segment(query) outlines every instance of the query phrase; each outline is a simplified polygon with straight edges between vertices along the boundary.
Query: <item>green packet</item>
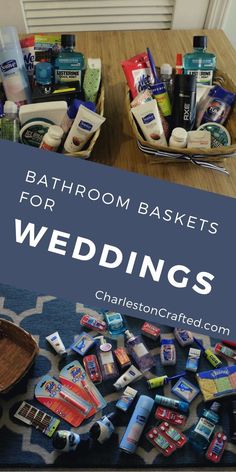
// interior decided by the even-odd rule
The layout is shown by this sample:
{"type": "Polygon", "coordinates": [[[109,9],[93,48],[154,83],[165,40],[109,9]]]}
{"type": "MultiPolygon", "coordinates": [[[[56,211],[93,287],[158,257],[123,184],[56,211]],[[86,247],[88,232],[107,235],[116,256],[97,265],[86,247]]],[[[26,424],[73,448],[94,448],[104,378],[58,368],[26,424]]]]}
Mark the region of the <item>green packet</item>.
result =
{"type": "Polygon", "coordinates": [[[97,99],[97,95],[99,90],[101,79],[101,59],[99,58],[88,58],[87,63],[87,70],[86,68],[83,84],[83,89],[85,97],[85,101],[90,101],[96,103],[97,99]]]}

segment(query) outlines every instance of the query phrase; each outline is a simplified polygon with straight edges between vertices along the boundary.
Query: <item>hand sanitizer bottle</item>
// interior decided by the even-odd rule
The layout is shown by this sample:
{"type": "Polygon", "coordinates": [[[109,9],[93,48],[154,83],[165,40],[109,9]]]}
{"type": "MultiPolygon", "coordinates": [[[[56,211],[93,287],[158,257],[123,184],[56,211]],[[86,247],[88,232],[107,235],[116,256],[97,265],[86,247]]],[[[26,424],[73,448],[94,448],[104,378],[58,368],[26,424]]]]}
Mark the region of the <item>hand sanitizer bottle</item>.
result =
{"type": "Polygon", "coordinates": [[[119,373],[118,369],[116,365],[112,350],[112,344],[106,342],[106,339],[102,336],[96,336],[98,337],[94,338],[99,340],[100,344],[97,351],[97,355],[99,362],[102,374],[103,380],[113,379],[118,377],[119,373]]]}
{"type": "Polygon", "coordinates": [[[128,351],[138,366],[139,369],[143,372],[150,370],[155,364],[155,361],[153,357],[149,352],[146,346],[142,340],[141,336],[136,336],[128,330],[126,330],[125,333],[127,341],[127,347],[128,351]]]}
{"type": "Polygon", "coordinates": [[[196,76],[197,84],[212,85],[213,73],[216,67],[216,58],[215,54],[207,52],[207,36],[193,36],[193,52],[184,55],[184,73],[194,75],[196,76]]]}
{"type": "Polygon", "coordinates": [[[71,34],[62,34],[61,39],[62,51],[56,59],[55,62],[55,82],[58,83],[79,82],[81,87],[82,77],[82,72],[85,68],[84,57],[82,53],[74,51],[75,43],[75,35],[71,34]]]}
{"type": "Polygon", "coordinates": [[[197,424],[196,424],[191,432],[190,431],[189,441],[193,446],[200,451],[204,452],[208,447],[212,436],[214,432],[215,428],[219,421],[219,417],[218,412],[220,405],[218,402],[214,402],[209,409],[204,409],[202,415],[198,420],[197,424]]]}
{"type": "Polygon", "coordinates": [[[10,101],[6,101],[4,105],[4,116],[2,119],[2,130],[1,135],[2,139],[9,140],[9,141],[18,142],[19,136],[19,121],[18,117],[17,106],[14,102],[10,101]]]}

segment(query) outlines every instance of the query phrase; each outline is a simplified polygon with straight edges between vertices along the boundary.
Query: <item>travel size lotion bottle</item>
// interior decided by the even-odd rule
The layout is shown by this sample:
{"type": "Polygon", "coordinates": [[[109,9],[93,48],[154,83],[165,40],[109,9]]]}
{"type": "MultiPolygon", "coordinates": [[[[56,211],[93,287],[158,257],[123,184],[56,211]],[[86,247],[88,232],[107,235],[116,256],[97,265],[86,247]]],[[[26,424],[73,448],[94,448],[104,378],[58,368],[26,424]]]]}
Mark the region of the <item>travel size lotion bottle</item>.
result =
{"type": "Polygon", "coordinates": [[[128,351],[138,366],[141,371],[144,372],[149,370],[155,365],[155,361],[153,357],[149,352],[142,339],[140,336],[136,336],[128,330],[126,330],[125,333],[127,341],[126,342],[128,351]]]}

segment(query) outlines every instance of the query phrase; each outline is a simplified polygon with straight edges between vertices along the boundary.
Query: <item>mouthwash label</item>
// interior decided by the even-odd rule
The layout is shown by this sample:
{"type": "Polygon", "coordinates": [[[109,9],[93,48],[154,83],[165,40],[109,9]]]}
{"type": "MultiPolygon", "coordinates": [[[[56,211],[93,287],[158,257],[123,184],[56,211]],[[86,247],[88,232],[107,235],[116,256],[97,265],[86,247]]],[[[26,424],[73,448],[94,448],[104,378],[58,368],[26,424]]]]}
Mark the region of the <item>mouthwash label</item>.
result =
{"type": "Polygon", "coordinates": [[[197,83],[199,84],[206,85],[212,85],[213,74],[213,70],[193,70],[187,69],[186,72],[186,74],[193,75],[195,75],[197,83]]]}
{"type": "Polygon", "coordinates": [[[205,418],[200,418],[200,419],[195,428],[194,431],[195,432],[202,436],[206,439],[209,440],[215,428],[215,425],[213,424],[205,418]]]}
{"type": "Polygon", "coordinates": [[[55,79],[56,83],[74,82],[80,82],[81,84],[81,70],[76,70],[60,69],[56,69],[55,72],[55,79]]]}

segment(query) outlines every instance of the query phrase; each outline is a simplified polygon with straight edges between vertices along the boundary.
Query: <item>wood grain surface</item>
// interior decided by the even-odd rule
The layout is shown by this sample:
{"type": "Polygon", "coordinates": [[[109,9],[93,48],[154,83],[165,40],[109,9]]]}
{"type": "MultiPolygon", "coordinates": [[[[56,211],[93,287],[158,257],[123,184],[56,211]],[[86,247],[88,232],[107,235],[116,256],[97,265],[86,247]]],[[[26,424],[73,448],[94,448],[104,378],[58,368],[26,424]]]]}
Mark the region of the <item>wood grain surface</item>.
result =
{"type": "Polygon", "coordinates": [[[103,66],[103,73],[105,88],[105,115],[107,119],[103,126],[99,139],[92,153],[91,160],[97,162],[154,177],[225,195],[236,197],[236,157],[226,159],[225,166],[230,173],[229,176],[210,170],[203,169],[191,164],[152,164],[138,149],[134,138],[132,134],[125,108],[125,79],[121,65],[121,61],[129,58],[136,54],[144,51],[147,46],[151,48],[157,67],[164,62],[169,62],[174,67],[177,52],[190,52],[192,48],[192,37],[196,34],[206,34],[208,38],[208,50],[217,54],[217,67],[226,72],[236,81],[236,52],[222,30],[148,30],[140,31],[94,32],[83,32],[77,33],[77,49],[83,52],[88,57],[101,57],[103,66]]]}

